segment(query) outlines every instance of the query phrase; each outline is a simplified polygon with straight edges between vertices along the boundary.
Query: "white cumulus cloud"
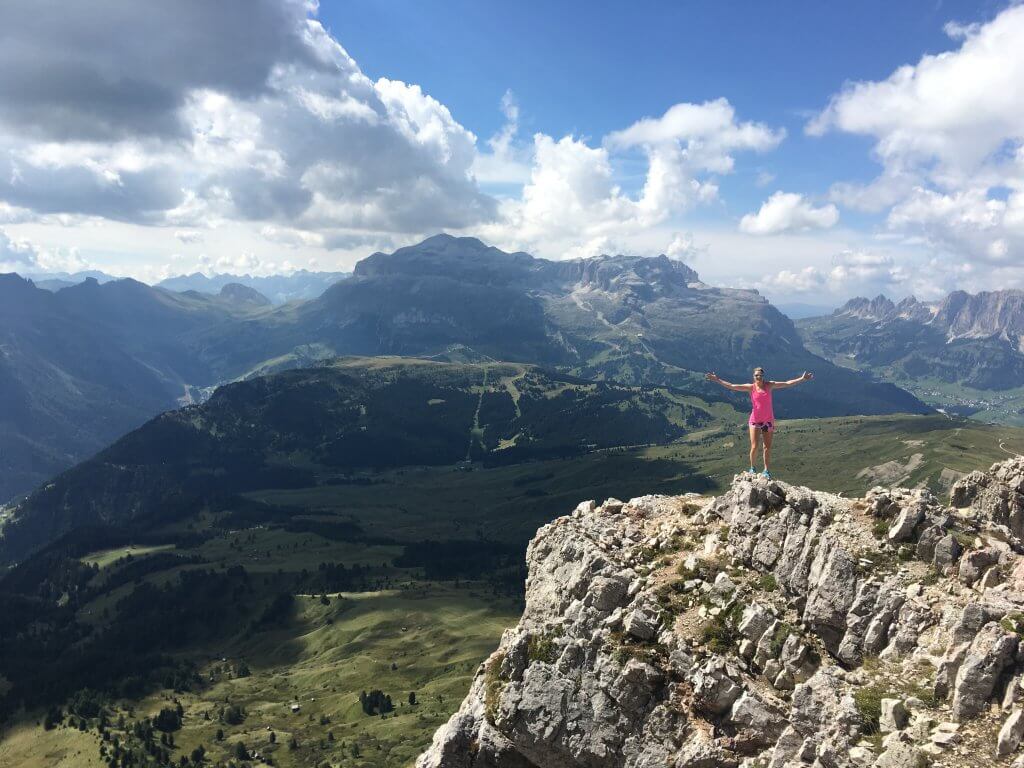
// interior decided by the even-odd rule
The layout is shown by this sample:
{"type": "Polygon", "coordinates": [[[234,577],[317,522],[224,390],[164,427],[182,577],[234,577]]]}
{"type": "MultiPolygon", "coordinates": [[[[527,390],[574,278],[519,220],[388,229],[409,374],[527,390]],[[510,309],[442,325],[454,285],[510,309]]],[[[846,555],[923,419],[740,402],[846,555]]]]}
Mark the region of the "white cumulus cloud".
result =
{"type": "MultiPolygon", "coordinates": [[[[911,286],[910,275],[906,269],[898,264],[890,254],[851,249],[834,254],[828,267],[808,266],[801,269],[785,269],[766,276],[759,283],[760,288],[785,294],[801,294],[827,292],[838,295],[864,294],[875,295],[881,292],[904,291],[911,286]]],[[[923,288],[925,293],[932,295],[938,290],[935,286],[919,283],[917,288],[923,288]]]]}
{"type": "Polygon", "coordinates": [[[764,202],[758,212],[745,215],[740,222],[740,230],[746,233],[757,235],[767,235],[785,232],[830,228],[838,222],[839,213],[834,203],[816,207],[799,194],[777,191],[764,202]]]}
{"type": "Polygon", "coordinates": [[[738,152],[768,152],[782,141],[786,133],[758,123],[738,121],[732,106],[724,98],[700,104],[676,104],[658,118],[643,118],[622,130],[611,133],[596,147],[582,137],[566,136],[559,139],[538,132],[533,138],[531,175],[519,198],[502,200],[499,220],[480,229],[484,236],[505,247],[522,248],[555,258],[587,256],[624,249],[623,244],[640,231],[660,224],[694,205],[714,200],[718,194],[717,176],[733,172],[738,152]],[[635,194],[626,193],[616,179],[614,164],[620,157],[637,152],[647,161],[642,188],[635,194]]]}
{"type": "Polygon", "coordinates": [[[850,83],[832,98],[826,108],[806,125],[809,134],[820,135],[833,130],[873,137],[873,157],[883,166],[878,178],[867,184],[842,183],[832,186],[831,198],[837,202],[870,211],[887,212],[886,223],[892,232],[939,252],[950,265],[967,261],[991,266],[1024,260],[1024,33],[1024,5],[1013,4],[987,23],[948,23],[944,30],[960,47],[939,54],[923,56],[917,63],[899,67],[885,80],[850,83]]]}
{"type": "MultiPolygon", "coordinates": [[[[0,221],[10,225],[100,227],[118,242],[88,237],[93,253],[138,253],[152,262],[200,241],[208,252],[249,253],[263,270],[283,244],[296,259],[337,258],[327,250],[348,251],[410,241],[443,230],[481,235],[496,244],[558,258],[637,248],[642,238],[666,240],[676,228],[675,216],[718,198],[720,178],[733,172],[743,154],[769,152],[783,141],[786,131],[740,117],[727,99],[677,104],[602,137],[522,135],[523,111],[510,91],[500,101],[505,124],[491,137],[482,141],[421,85],[386,77],[371,79],[317,18],[318,4],[309,0],[186,0],[149,9],[132,0],[105,0],[97,6],[15,0],[0,4],[0,28],[13,31],[0,53],[0,221]]],[[[248,268],[234,256],[213,255],[234,270],[248,268]]],[[[73,235],[51,233],[45,242],[70,242],[73,235]]],[[[153,274],[152,265],[134,274],[153,274]]]]}

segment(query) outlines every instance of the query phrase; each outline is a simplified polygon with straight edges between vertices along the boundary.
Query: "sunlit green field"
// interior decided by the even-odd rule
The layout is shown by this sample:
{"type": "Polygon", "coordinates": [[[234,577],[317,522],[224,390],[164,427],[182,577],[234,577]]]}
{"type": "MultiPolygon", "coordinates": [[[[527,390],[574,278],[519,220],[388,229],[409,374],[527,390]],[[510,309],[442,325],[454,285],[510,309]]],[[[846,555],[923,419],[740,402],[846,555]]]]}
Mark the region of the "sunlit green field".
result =
{"type": "MultiPolygon", "coordinates": [[[[463,698],[478,664],[495,647],[503,629],[517,620],[519,608],[514,600],[491,598],[473,590],[433,584],[399,591],[330,595],[326,606],[318,598],[304,597],[289,629],[262,634],[252,639],[211,650],[204,669],[221,678],[202,692],[179,697],[186,709],[185,726],[175,737],[184,755],[201,742],[211,753],[233,750],[235,741],[242,740],[249,749],[272,754],[277,766],[330,765],[363,766],[404,766],[410,764],[463,698]],[[358,693],[376,688],[391,696],[396,711],[384,717],[363,714],[358,693]],[[218,724],[216,710],[226,702],[242,706],[248,714],[243,724],[233,727],[218,724]],[[216,674],[244,659],[251,668],[250,676],[242,678],[216,674]],[[226,732],[223,744],[214,740],[218,727],[226,732]],[[409,692],[415,692],[418,704],[409,705],[409,692]],[[294,715],[289,707],[297,702],[302,710],[294,715]],[[268,725],[277,738],[271,746],[268,725]],[[359,758],[353,757],[353,745],[358,745],[359,758]],[[293,736],[299,748],[288,748],[293,736]]],[[[169,703],[160,695],[141,701],[138,710],[154,714],[169,703]]]]}
{"type": "MultiPolygon", "coordinates": [[[[668,446],[600,452],[572,460],[537,462],[505,468],[461,470],[445,468],[403,469],[376,476],[380,483],[370,486],[321,486],[297,490],[261,491],[250,495],[270,503],[308,507],[350,518],[378,533],[388,533],[401,539],[447,538],[485,533],[489,538],[517,540],[530,537],[539,525],[569,511],[582,499],[625,498],[650,493],[716,492],[729,486],[733,476],[747,468],[749,441],[744,423],[738,422],[701,431],[668,446]]],[[[774,438],[771,467],[775,475],[791,483],[858,496],[874,485],[927,485],[937,492],[946,490],[954,478],[976,469],[983,469],[1024,449],[1024,430],[940,416],[855,417],[780,421],[774,438]]]]}
{"type": "MultiPolygon", "coordinates": [[[[888,416],[780,421],[774,436],[771,467],[774,475],[788,482],[847,495],[862,495],[873,485],[928,486],[937,492],[945,492],[954,479],[974,469],[986,469],[993,463],[1024,452],[1024,429],[983,424],[967,419],[954,419],[938,416],[888,416]]],[[[647,449],[643,454],[650,459],[690,462],[719,488],[726,487],[735,473],[746,468],[749,441],[742,424],[728,429],[704,431],[670,446],[647,449]]]]}
{"type": "Polygon", "coordinates": [[[104,569],[122,558],[131,557],[143,557],[150,554],[171,549],[171,545],[140,546],[129,545],[91,553],[82,558],[82,562],[104,569]]]}

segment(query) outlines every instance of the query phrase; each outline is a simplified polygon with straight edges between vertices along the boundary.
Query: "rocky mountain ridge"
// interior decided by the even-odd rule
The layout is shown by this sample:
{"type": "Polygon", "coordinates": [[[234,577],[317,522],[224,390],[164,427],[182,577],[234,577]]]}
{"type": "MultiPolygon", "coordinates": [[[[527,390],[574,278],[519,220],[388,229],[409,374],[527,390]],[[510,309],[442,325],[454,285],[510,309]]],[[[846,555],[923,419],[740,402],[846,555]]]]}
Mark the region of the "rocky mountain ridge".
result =
{"type": "Polygon", "coordinates": [[[354,275],[323,288],[323,274],[294,273],[295,285],[320,286],[313,299],[283,303],[277,278],[228,277],[167,285],[198,289],[177,292],[127,279],[102,283],[92,278],[52,293],[14,275],[0,276],[0,388],[20,423],[0,434],[0,503],[23,493],[164,409],[205,399],[215,386],[345,355],[500,361],[541,365],[565,374],[628,385],[669,386],[710,401],[726,399],[743,408],[744,400],[704,380],[703,372],[713,368],[725,377],[748,376],[752,367],[770,362],[779,376],[813,370],[817,380],[785,409],[790,417],[928,412],[928,407],[905,391],[827,363],[806,349],[792,322],[755,291],[705,287],[691,268],[667,257],[608,256],[560,262],[500,251],[474,238],[439,235],[389,254],[377,253],[358,263],[354,275]]]}
{"type": "Polygon", "coordinates": [[[997,338],[1017,341],[1024,332],[1024,291],[1015,289],[988,291],[971,294],[964,291],[953,291],[939,302],[925,303],[910,295],[896,304],[882,293],[873,299],[856,297],[834,311],[833,315],[885,323],[896,319],[931,325],[943,331],[949,340],[979,338],[997,338]]]}
{"type": "Polygon", "coordinates": [[[341,354],[435,356],[456,345],[493,359],[540,364],[586,378],[613,379],[621,383],[670,385],[709,398],[729,397],[703,379],[703,371],[715,369],[724,376],[748,376],[751,369],[768,361],[780,372],[814,370],[819,389],[803,391],[795,415],[806,416],[925,411],[925,406],[902,391],[827,363],[806,350],[792,322],[755,291],[706,286],[689,266],[667,257],[604,256],[572,261],[551,261],[520,252],[509,254],[473,238],[439,235],[390,254],[377,253],[358,263],[352,278],[340,282],[293,313],[264,318],[257,334],[254,322],[238,322],[205,340],[206,350],[234,360],[235,368],[250,368],[269,358],[287,360],[295,349],[315,346],[324,357],[341,354]]]}
{"type": "Polygon", "coordinates": [[[971,295],[957,290],[937,303],[924,303],[910,296],[896,304],[882,294],[874,299],[854,298],[830,315],[800,319],[796,324],[803,342],[810,350],[840,365],[868,372],[877,379],[903,386],[931,404],[965,415],[981,411],[987,419],[1016,424],[1024,414],[1019,401],[1013,394],[991,396],[978,391],[996,393],[1019,389],[1024,370],[1024,290],[1004,290],[971,295]]]}
{"type": "Polygon", "coordinates": [[[738,475],[727,492],[717,498],[646,496],[629,501],[583,502],[571,514],[542,527],[529,547],[526,607],[518,626],[505,631],[499,647],[481,667],[465,700],[417,763],[418,768],[506,768],[784,766],[858,767],[1024,765],[1017,750],[1024,735],[1024,458],[1018,457],[960,479],[946,505],[924,489],[874,488],[862,499],[848,499],[749,475],[738,475]]]}
{"type": "Polygon", "coordinates": [[[277,274],[261,276],[226,274],[218,274],[206,275],[198,272],[170,277],[159,282],[154,286],[177,292],[194,291],[207,294],[218,294],[227,284],[240,284],[259,292],[276,304],[282,304],[290,301],[314,299],[332,284],[350,276],[349,272],[310,271],[303,269],[287,274],[277,274]]]}
{"type": "Polygon", "coordinates": [[[932,305],[922,303],[912,296],[907,297],[896,303],[881,293],[873,299],[869,299],[862,297],[855,297],[832,313],[836,316],[845,316],[879,322],[885,322],[897,319],[910,320],[923,323],[931,320],[934,316],[936,308],[932,305]]]}
{"type": "Polygon", "coordinates": [[[15,274],[0,274],[0,425],[0,503],[24,493],[162,411],[196,399],[200,388],[219,382],[190,349],[190,340],[207,328],[224,322],[230,317],[249,317],[262,309],[259,300],[238,301],[238,297],[175,293],[128,279],[101,281],[90,275],[78,284],[52,293],[15,274]]]}

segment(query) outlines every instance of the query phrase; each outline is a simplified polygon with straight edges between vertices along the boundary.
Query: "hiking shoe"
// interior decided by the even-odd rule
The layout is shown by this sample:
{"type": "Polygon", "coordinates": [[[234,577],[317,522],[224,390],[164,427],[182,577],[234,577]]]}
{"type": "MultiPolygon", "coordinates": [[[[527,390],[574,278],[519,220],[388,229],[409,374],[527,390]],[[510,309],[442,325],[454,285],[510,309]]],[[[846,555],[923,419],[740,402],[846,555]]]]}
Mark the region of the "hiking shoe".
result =
{"type": "Polygon", "coordinates": [[[757,471],[755,467],[751,466],[747,471],[751,474],[757,475],[757,471]]]}
{"type": "Polygon", "coordinates": [[[765,479],[769,479],[769,480],[773,477],[769,471],[770,470],[765,469],[761,474],[765,479]]]}

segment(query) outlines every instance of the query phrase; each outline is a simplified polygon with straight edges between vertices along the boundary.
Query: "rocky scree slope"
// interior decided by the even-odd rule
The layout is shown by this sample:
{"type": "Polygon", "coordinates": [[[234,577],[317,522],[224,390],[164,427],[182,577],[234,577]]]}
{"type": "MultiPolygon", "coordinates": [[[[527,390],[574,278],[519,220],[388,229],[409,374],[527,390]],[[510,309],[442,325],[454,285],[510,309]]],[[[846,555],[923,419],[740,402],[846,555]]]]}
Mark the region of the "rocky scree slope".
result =
{"type": "Polygon", "coordinates": [[[647,496],[628,501],[584,502],[571,514],[542,527],[529,547],[525,613],[479,670],[464,702],[417,761],[417,768],[502,768],[788,766],[1024,765],[1017,750],[1024,735],[1024,458],[1018,457],[961,479],[946,505],[925,489],[873,489],[862,499],[848,499],[749,475],[737,475],[730,490],[718,498],[647,496]]]}

